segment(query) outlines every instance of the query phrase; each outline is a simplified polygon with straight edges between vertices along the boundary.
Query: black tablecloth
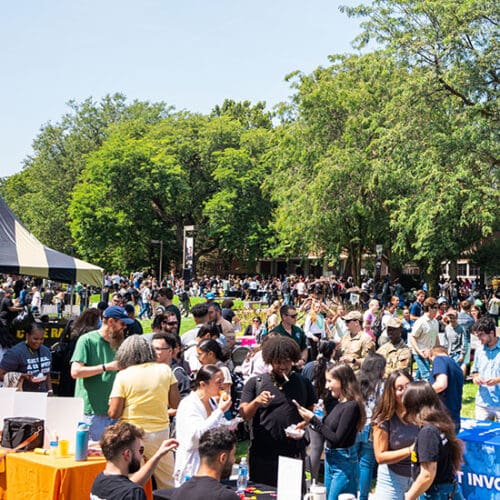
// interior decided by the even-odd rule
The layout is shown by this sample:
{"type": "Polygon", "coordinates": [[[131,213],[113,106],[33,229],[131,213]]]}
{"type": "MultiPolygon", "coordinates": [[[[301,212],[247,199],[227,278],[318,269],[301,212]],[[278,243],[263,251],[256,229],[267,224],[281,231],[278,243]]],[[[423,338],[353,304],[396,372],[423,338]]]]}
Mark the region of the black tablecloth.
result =
{"type": "MultiPolygon", "coordinates": [[[[276,488],[274,487],[256,483],[249,481],[248,489],[245,493],[245,497],[255,497],[259,500],[276,500],[276,488]]],[[[153,500],[170,500],[170,495],[168,494],[174,490],[171,489],[161,489],[153,491],[153,500]]],[[[230,487],[236,491],[236,480],[226,482],[230,487]]],[[[207,492],[207,500],[211,500],[209,495],[207,492]]]]}

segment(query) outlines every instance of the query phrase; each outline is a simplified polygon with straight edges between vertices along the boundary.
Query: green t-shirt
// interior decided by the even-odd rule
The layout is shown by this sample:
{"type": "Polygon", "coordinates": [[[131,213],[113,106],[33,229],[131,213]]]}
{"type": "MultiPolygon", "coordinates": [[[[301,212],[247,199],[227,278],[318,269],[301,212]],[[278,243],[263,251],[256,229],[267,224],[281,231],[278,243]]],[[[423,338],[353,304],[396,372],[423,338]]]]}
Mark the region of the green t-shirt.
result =
{"type": "MultiPolygon", "coordinates": [[[[82,397],[84,401],[84,413],[95,415],[107,415],[108,409],[108,402],[115,377],[117,371],[107,371],[91,377],[76,379],[75,393],[75,397],[82,397]]],[[[82,335],[78,340],[72,357],[70,362],[80,362],[87,366],[96,366],[113,361],[115,357],[115,350],[113,350],[108,342],[104,340],[98,331],[93,331],[82,335]]]]}
{"type": "Polygon", "coordinates": [[[273,332],[291,338],[296,341],[302,351],[307,348],[306,336],[301,328],[295,325],[292,326],[292,331],[291,335],[285,330],[282,323],[278,324],[272,331],[273,332]]]}

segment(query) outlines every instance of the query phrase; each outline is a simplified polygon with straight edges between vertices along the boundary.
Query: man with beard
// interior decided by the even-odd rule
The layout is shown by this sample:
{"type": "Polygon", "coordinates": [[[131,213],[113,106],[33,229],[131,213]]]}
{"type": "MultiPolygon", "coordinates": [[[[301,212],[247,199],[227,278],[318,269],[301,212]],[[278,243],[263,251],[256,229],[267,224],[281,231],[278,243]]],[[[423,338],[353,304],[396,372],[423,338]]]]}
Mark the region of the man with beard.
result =
{"type": "Polygon", "coordinates": [[[99,440],[105,428],[114,422],[108,417],[108,402],[118,365],[114,360],[116,351],[123,340],[125,327],[133,323],[123,308],[118,306],[110,306],[103,312],[103,323],[99,330],[89,332],[79,337],[71,361],[71,376],[76,380],[75,397],[82,397],[84,401],[84,419],[90,426],[90,438],[95,441],[99,440]]]}
{"type": "Polygon", "coordinates": [[[200,466],[197,472],[193,477],[178,488],[170,491],[166,490],[160,490],[156,492],[161,498],[167,498],[171,500],[208,500],[212,499],[225,500],[237,500],[241,497],[227,487],[220,483],[221,478],[226,478],[230,476],[235,457],[237,439],[235,433],[227,429],[217,428],[206,431],[200,438],[199,444],[200,466]]]}
{"type": "Polygon", "coordinates": [[[300,374],[292,371],[292,365],[301,359],[301,352],[297,342],[292,338],[279,335],[268,340],[263,344],[262,355],[264,362],[272,366],[272,372],[248,379],[243,389],[240,406],[240,414],[246,420],[251,420],[249,458],[249,470],[252,481],[273,486],[277,485],[279,455],[304,460],[306,445],[305,440],[286,433],[285,428],[298,423],[302,420],[293,401],[312,410],[316,399],[311,382],[300,374]]]}
{"type": "Polygon", "coordinates": [[[142,487],[150,478],[161,459],[169,452],[177,448],[178,444],[175,439],[164,440],[156,452],[141,468],[142,456],[144,449],[142,440],[144,432],[132,424],[125,422],[120,422],[107,428],[100,440],[100,445],[107,462],[104,471],[97,476],[93,484],[90,496],[90,500],[146,500],[146,495],[142,487]]]}

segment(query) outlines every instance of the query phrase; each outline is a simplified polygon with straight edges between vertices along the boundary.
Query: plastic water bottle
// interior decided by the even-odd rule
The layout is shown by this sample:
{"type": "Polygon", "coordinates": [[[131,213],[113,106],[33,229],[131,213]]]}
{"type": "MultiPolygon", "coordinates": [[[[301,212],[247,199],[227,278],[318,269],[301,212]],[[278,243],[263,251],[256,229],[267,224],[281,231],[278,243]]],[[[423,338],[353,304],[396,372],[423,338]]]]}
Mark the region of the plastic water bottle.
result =
{"type": "Polygon", "coordinates": [[[75,461],[86,461],[88,456],[89,426],[83,422],[79,422],[76,434],[75,451],[75,461]]]}
{"type": "Polygon", "coordinates": [[[183,483],[190,480],[192,476],[192,469],[191,465],[187,465],[184,472],[183,483]]]}
{"type": "Polygon", "coordinates": [[[314,408],[314,410],[313,412],[315,416],[321,420],[324,418],[325,414],[325,410],[324,403],[322,399],[319,399],[317,403],[314,408]]]}
{"type": "Polygon", "coordinates": [[[52,458],[56,458],[58,455],[58,436],[56,435],[52,435],[49,444],[49,454],[52,458]]]}
{"type": "Polygon", "coordinates": [[[242,457],[238,467],[237,490],[239,492],[243,492],[247,488],[248,482],[248,467],[246,459],[246,457],[242,457]]]}

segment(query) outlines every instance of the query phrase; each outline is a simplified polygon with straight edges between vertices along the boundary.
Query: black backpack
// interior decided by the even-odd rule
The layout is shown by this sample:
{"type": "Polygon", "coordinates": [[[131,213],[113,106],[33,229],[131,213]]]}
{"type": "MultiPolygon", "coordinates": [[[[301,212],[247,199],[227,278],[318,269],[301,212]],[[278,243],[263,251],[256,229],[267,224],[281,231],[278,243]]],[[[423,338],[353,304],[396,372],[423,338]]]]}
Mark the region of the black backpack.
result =
{"type": "Polygon", "coordinates": [[[381,311],[376,317],[373,323],[371,328],[377,340],[378,340],[381,335],[383,330],[382,323],[383,311],[381,311]]]}

